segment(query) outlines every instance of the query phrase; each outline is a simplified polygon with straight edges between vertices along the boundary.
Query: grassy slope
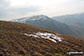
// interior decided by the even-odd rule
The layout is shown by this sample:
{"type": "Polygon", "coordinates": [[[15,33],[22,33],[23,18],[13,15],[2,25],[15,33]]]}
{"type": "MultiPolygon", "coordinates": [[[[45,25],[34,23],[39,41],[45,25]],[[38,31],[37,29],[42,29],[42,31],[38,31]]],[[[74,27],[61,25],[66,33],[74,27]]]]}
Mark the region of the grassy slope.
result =
{"type": "Polygon", "coordinates": [[[29,25],[27,25],[19,23],[14,23],[10,22],[0,21],[0,55],[3,54],[7,56],[26,56],[24,55],[29,56],[69,56],[65,54],[67,53],[65,52],[70,51],[83,51],[84,49],[84,39],[75,38],[68,36],[62,35],[62,34],[59,36],[64,37],[64,40],[61,42],[54,43],[54,42],[48,40],[36,38],[27,37],[23,34],[25,33],[29,33],[40,32],[38,31],[43,32],[48,32],[56,34],[56,32],[54,32],[44,29],[40,29],[40,28],[29,25]]]}

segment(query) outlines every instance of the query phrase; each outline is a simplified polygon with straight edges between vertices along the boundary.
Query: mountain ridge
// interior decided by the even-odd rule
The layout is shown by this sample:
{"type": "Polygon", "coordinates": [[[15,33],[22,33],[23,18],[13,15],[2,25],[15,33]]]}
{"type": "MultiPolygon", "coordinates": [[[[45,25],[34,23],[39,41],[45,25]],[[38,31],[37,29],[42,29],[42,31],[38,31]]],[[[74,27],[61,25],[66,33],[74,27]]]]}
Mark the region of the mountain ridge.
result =
{"type": "Polygon", "coordinates": [[[79,25],[83,25],[84,27],[84,24],[82,22],[84,21],[83,17],[84,19],[84,13],[80,13],[76,14],[72,14],[59,16],[54,17],[52,18],[60,22],[62,22],[67,24],[67,22],[70,26],[70,24],[79,25]]]}
{"type": "Polygon", "coordinates": [[[43,15],[37,15],[35,16],[34,16],[27,18],[28,17],[21,19],[10,20],[13,22],[18,22],[26,24],[30,24],[31,25],[36,26],[50,30],[63,34],[72,36],[77,37],[82,37],[84,36],[80,36],[79,33],[78,34],[76,30],[72,30],[71,26],[69,26],[66,24],[55,20],[47,16],[43,15]],[[33,19],[33,20],[32,21],[32,19],[33,19]],[[39,19],[39,20],[38,21],[38,19],[39,19]],[[46,20],[45,21],[45,19],[46,19],[46,20]]]}
{"type": "Polygon", "coordinates": [[[73,14],[60,16],[53,17],[53,19],[66,24],[68,25],[74,30],[81,35],[79,36],[82,37],[84,36],[84,29],[83,31],[84,27],[84,22],[83,24],[84,20],[84,13],[80,13],[76,14],[73,14]]]}

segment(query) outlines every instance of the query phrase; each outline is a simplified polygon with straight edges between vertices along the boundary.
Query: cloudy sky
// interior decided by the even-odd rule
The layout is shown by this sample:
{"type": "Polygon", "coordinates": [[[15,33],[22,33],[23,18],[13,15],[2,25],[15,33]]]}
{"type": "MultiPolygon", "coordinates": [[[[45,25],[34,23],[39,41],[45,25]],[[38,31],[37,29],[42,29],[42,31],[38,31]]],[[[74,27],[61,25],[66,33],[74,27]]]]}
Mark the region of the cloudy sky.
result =
{"type": "Polygon", "coordinates": [[[82,13],[84,12],[84,0],[0,0],[0,20],[9,20],[23,17],[27,17],[30,16],[43,14],[44,15],[50,16],[50,17],[63,15],[67,14],[82,13]]]}

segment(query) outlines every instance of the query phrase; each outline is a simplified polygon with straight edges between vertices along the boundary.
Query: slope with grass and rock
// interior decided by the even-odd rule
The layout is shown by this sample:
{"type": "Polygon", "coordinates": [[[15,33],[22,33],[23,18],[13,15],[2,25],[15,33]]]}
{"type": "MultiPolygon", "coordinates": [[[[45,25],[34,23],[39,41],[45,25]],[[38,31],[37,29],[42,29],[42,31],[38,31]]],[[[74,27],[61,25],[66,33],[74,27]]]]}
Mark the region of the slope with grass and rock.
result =
{"type": "MultiPolygon", "coordinates": [[[[57,33],[58,32],[54,32],[46,29],[41,29],[41,28],[30,25],[23,24],[19,23],[8,22],[4,21],[0,21],[0,56],[70,56],[66,53],[69,51],[84,51],[84,39],[80,38],[78,38],[72,37],[57,33]]],[[[75,56],[79,56],[81,55],[77,55],[75,56]]],[[[83,54],[82,56],[84,56],[83,54]]]]}

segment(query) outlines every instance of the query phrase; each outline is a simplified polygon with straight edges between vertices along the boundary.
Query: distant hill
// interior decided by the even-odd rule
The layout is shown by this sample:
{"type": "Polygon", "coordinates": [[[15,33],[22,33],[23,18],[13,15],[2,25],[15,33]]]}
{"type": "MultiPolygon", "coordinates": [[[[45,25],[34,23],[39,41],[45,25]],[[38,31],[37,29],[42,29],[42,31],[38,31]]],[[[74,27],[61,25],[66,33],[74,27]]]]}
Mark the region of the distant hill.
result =
{"type": "MultiPolygon", "coordinates": [[[[72,27],[67,25],[68,24],[62,23],[51,18],[47,16],[43,15],[37,15],[35,16],[29,17],[17,19],[12,20],[12,22],[18,22],[26,24],[30,24],[31,25],[36,26],[50,30],[63,34],[72,36],[77,37],[83,37],[84,35],[82,32],[81,36],[78,30],[76,30],[72,29],[72,27]]],[[[73,27],[73,28],[74,28],[75,27],[73,27]]]]}
{"type": "Polygon", "coordinates": [[[57,21],[65,23],[71,25],[81,26],[84,27],[84,13],[79,13],[81,14],[73,14],[60,16],[53,17],[53,19],[57,20],[57,21]]]}
{"type": "MultiPolygon", "coordinates": [[[[84,51],[84,39],[72,37],[63,35],[64,34],[61,34],[51,31],[44,29],[38,28],[40,27],[36,27],[29,25],[18,23],[8,22],[4,21],[0,21],[0,56],[68,56],[70,55],[66,52],[71,51],[84,51]]],[[[78,56],[84,56],[84,55],[75,55],[78,56]]]]}
{"type": "Polygon", "coordinates": [[[53,17],[53,19],[58,21],[62,23],[64,23],[70,26],[71,29],[79,34],[79,36],[84,38],[84,13],[79,13],[81,14],[76,14],[66,15],[53,17]]]}

